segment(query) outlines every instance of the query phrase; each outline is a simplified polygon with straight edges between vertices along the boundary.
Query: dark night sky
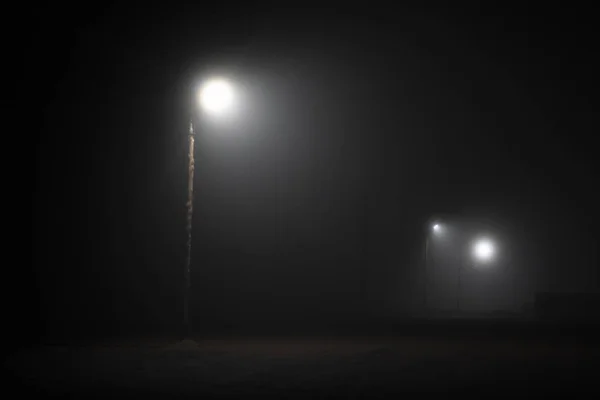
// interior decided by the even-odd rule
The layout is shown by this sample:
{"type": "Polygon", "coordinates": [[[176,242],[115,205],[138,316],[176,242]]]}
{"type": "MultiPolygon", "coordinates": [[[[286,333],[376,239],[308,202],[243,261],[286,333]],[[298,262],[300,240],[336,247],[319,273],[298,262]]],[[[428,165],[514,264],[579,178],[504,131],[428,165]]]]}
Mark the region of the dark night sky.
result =
{"type": "Polygon", "coordinates": [[[405,308],[418,297],[419,262],[425,221],[437,213],[488,218],[511,246],[513,265],[520,273],[522,301],[529,300],[535,290],[598,290],[597,205],[592,87],[593,63],[592,23],[589,10],[496,10],[272,9],[265,7],[130,7],[104,5],[94,9],[41,8],[31,20],[28,72],[42,96],[35,126],[37,170],[33,203],[35,309],[44,328],[133,326],[137,323],[165,325],[177,322],[185,247],[186,135],[193,83],[203,74],[223,70],[245,83],[248,112],[233,124],[203,125],[198,141],[192,272],[195,292],[195,312],[207,321],[355,313],[361,300],[359,280],[367,264],[372,308],[405,308]],[[282,178],[283,235],[277,231],[277,174],[282,178]]]}

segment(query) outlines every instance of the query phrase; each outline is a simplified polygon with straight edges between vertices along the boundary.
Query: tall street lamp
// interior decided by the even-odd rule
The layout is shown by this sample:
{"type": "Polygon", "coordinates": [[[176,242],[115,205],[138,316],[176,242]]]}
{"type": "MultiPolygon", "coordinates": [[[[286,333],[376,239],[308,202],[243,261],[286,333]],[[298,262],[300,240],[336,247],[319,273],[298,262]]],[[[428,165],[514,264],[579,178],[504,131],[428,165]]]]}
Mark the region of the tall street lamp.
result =
{"type": "MultiPolygon", "coordinates": [[[[190,331],[189,314],[189,307],[191,292],[190,268],[191,260],[193,201],[194,177],[194,171],[195,167],[194,160],[194,140],[195,134],[193,121],[193,117],[190,118],[188,137],[188,189],[186,206],[187,210],[186,222],[187,240],[187,253],[184,271],[184,296],[183,313],[184,335],[188,336],[190,331]]],[[[205,111],[214,115],[219,115],[227,111],[231,106],[233,102],[233,90],[230,84],[227,80],[220,78],[216,78],[208,81],[200,87],[197,93],[198,105],[205,111]]]]}
{"type": "MultiPolygon", "coordinates": [[[[469,264],[475,267],[479,267],[489,265],[494,259],[496,255],[496,245],[491,239],[483,237],[478,239],[472,243],[471,252],[471,261],[469,264]]],[[[460,298],[462,287],[462,274],[464,266],[464,263],[460,263],[457,278],[457,287],[456,306],[457,310],[460,310],[460,298]]]]}
{"type": "Polygon", "coordinates": [[[425,263],[424,270],[425,275],[424,284],[424,300],[423,298],[425,309],[428,305],[428,295],[429,277],[430,251],[430,241],[432,236],[440,236],[444,230],[444,226],[438,222],[434,222],[428,229],[425,239],[425,244],[424,259],[425,263]]]}

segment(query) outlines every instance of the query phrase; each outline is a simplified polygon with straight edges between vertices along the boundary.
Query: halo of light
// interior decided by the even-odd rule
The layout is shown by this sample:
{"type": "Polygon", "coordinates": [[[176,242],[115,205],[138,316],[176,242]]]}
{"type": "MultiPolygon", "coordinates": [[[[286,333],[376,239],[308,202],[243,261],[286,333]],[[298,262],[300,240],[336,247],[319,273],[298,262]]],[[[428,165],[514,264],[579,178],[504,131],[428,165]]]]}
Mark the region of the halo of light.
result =
{"type": "Polygon", "coordinates": [[[495,250],[494,244],[488,239],[480,239],[474,244],[473,249],[473,255],[475,259],[482,262],[486,262],[492,260],[494,256],[495,250]]]}
{"type": "Polygon", "coordinates": [[[221,114],[230,108],[234,99],[234,95],[232,87],[226,80],[218,78],[220,79],[213,79],[205,83],[200,89],[198,93],[198,98],[200,106],[205,110],[213,114],[221,114]]]}

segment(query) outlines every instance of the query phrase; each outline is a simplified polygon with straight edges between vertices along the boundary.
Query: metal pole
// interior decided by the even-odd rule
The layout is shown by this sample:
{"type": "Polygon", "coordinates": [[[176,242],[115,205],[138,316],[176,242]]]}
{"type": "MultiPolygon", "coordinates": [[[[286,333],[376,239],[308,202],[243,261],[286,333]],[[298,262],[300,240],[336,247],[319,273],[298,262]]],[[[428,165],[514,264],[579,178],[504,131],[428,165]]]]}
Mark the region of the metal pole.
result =
{"type": "Polygon", "coordinates": [[[369,191],[366,189],[363,201],[363,228],[362,232],[363,236],[362,257],[361,291],[364,310],[366,314],[370,308],[369,299],[369,276],[370,278],[369,269],[372,261],[370,258],[370,233],[369,226],[370,228],[369,220],[370,216],[369,199],[369,191]]]}
{"type": "Polygon", "coordinates": [[[512,284],[513,298],[513,302],[515,309],[515,311],[519,311],[519,309],[517,297],[517,276],[516,269],[513,269],[512,274],[512,284]]]}
{"type": "Polygon", "coordinates": [[[192,119],[190,122],[188,138],[189,147],[188,160],[188,193],[186,206],[187,208],[186,229],[187,233],[187,255],[185,264],[184,275],[184,313],[184,335],[188,336],[190,331],[189,326],[189,307],[191,287],[190,273],[191,253],[191,246],[192,242],[191,238],[192,228],[193,204],[193,192],[194,170],[194,132],[192,119]]]}
{"type": "Polygon", "coordinates": [[[460,263],[458,271],[457,288],[456,305],[457,311],[460,311],[460,304],[461,284],[461,274],[463,267],[462,263],[461,265],[460,263]]]}
{"type": "Polygon", "coordinates": [[[428,303],[428,296],[429,274],[428,270],[429,262],[429,233],[426,237],[425,242],[425,251],[424,258],[425,262],[424,269],[424,308],[427,309],[428,303]]]}
{"type": "Polygon", "coordinates": [[[283,141],[279,133],[277,136],[277,209],[277,236],[276,263],[280,268],[283,261],[283,246],[284,242],[283,237],[283,165],[283,160],[284,154],[283,145],[283,141]]]}

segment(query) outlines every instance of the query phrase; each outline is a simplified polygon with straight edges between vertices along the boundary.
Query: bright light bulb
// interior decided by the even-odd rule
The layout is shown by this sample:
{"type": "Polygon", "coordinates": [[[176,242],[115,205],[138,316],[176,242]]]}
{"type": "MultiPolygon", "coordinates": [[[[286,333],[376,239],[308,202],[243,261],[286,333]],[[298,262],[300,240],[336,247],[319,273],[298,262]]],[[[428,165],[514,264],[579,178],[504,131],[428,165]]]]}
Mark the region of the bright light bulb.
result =
{"type": "Polygon", "coordinates": [[[482,239],[476,243],[473,250],[474,252],[474,256],[480,261],[489,261],[493,257],[494,253],[494,247],[490,240],[482,239]]]}
{"type": "Polygon", "coordinates": [[[220,114],[229,109],[233,102],[233,91],[231,85],[226,81],[222,79],[216,79],[207,82],[201,89],[199,92],[199,101],[202,108],[211,113],[220,114]]]}

